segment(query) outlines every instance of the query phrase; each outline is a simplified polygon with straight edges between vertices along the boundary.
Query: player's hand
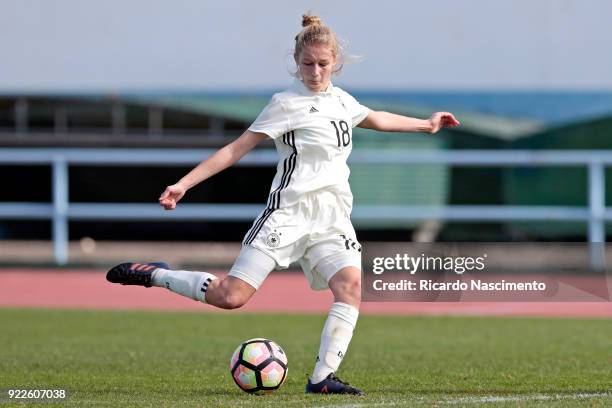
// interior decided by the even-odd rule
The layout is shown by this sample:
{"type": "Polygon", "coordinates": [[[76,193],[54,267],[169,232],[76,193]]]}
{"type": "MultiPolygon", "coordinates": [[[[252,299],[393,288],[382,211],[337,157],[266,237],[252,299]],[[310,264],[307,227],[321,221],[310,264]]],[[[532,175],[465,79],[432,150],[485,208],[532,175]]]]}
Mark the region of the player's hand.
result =
{"type": "Polygon", "coordinates": [[[436,112],[431,116],[429,120],[431,125],[431,134],[437,133],[440,129],[445,128],[454,127],[460,125],[460,123],[451,113],[447,112],[436,112]]]}
{"type": "Polygon", "coordinates": [[[186,194],[186,189],[182,185],[178,184],[173,184],[175,185],[168,186],[159,198],[159,202],[162,207],[166,210],[172,210],[176,208],[177,202],[186,194]]]}

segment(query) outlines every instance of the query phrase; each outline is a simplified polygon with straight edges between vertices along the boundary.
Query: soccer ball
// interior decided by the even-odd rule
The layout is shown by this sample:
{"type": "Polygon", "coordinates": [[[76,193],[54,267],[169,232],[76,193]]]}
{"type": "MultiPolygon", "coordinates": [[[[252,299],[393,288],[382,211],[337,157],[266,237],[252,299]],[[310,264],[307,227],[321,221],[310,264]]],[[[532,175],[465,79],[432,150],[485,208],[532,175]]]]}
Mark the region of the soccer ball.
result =
{"type": "Polygon", "coordinates": [[[286,355],[280,346],[271,340],[260,338],[254,338],[246,341],[239,346],[232,355],[230,362],[230,370],[232,377],[237,385],[244,391],[250,393],[270,393],[279,388],[283,383],[286,378],[288,370],[287,359],[286,355]]]}

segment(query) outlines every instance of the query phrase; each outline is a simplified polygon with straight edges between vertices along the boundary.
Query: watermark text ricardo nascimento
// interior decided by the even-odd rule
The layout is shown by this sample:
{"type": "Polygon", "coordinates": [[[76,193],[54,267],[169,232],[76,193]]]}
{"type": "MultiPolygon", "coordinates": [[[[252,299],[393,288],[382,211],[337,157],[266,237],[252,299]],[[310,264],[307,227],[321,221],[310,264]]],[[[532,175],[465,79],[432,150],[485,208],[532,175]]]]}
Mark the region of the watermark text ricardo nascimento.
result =
{"type": "MultiPolygon", "coordinates": [[[[412,256],[408,254],[397,254],[392,257],[375,257],[372,261],[372,274],[381,275],[387,271],[402,272],[413,276],[418,272],[437,272],[454,273],[458,275],[462,275],[467,272],[481,272],[485,270],[487,254],[480,256],[428,256],[424,254],[417,256],[412,256]]],[[[503,279],[498,281],[488,282],[477,279],[470,279],[466,282],[459,279],[452,281],[441,282],[428,279],[420,279],[416,281],[404,279],[397,281],[387,282],[382,279],[377,279],[372,282],[373,289],[377,291],[513,291],[545,291],[547,287],[546,283],[534,280],[527,282],[508,282],[503,279]]]]}

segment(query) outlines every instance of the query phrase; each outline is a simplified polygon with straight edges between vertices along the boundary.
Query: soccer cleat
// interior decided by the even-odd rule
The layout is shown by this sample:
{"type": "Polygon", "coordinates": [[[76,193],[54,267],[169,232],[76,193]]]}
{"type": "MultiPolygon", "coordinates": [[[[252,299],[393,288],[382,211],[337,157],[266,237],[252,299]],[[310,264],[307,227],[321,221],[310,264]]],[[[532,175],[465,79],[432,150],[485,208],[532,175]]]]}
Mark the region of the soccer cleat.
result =
{"type": "Polygon", "coordinates": [[[324,380],[318,383],[314,384],[308,379],[305,392],[308,393],[335,394],[349,394],[363,396],[365,395],[360,389],[350,386],[349,383],[343,381],[336,377],[334,373],[330,373],[324,380]]]}
{"type": "Polygon", "coordinates": [[[150,263],[122,263],[115,266],[108,271],[106,277],[109,282],[122,284],[123,285],[137,285],[147,287],[151,287],[152,273],[156,268],[170,269],[169,265],[163,262],[154,262],[150,263]]]}

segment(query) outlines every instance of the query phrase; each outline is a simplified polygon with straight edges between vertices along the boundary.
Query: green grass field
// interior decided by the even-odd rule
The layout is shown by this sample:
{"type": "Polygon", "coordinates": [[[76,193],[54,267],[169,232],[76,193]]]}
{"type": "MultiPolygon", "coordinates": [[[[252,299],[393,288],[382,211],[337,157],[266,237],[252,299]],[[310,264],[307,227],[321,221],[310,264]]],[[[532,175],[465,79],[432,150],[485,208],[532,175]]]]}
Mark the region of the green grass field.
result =
{"type": "Polygon", "coordinates": [[[325,316],[252,314],[238,312],[219,314],[190,313],[25,310],[0,309],[0,387],[3,391],[0,404],[13,405],[6,397],[6,389],[67,389],[70,396],[65,402],[43,406],[57,406],[276,407],[323,406],[327,407],[462,406],[512,406],[597,407],[612,406],[612,322],[608,320],[435,317],[386,317],[362,316],[347,356],[338,375],[365,390],[367,397],[315,396],[303,394],[307,374],[312,367],[325,316]],[[288,354],[290,371],[286,384],[272,396],[252,396],[239,390],[230,377],[228,367],[230,355],[238,344],[251,337],[268,337],[278,342],[288,354]]]}

